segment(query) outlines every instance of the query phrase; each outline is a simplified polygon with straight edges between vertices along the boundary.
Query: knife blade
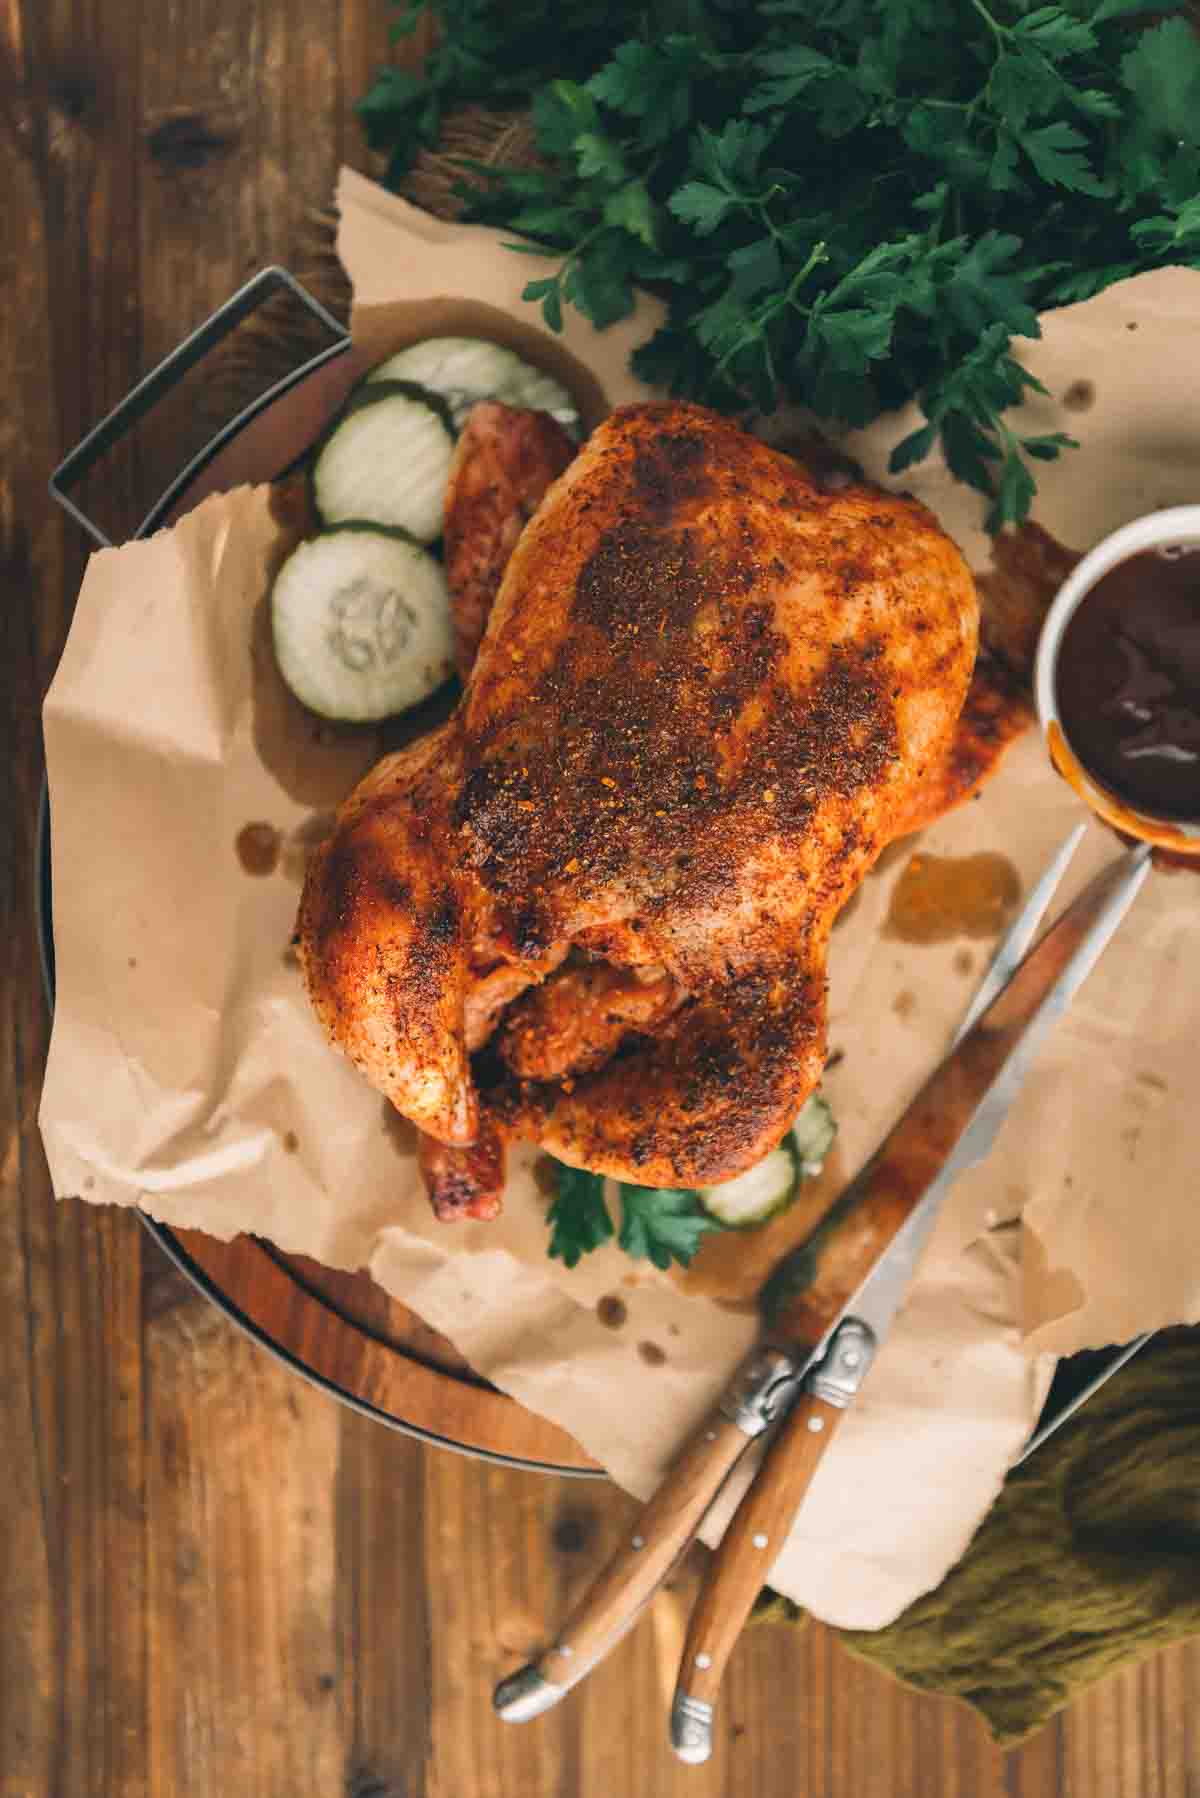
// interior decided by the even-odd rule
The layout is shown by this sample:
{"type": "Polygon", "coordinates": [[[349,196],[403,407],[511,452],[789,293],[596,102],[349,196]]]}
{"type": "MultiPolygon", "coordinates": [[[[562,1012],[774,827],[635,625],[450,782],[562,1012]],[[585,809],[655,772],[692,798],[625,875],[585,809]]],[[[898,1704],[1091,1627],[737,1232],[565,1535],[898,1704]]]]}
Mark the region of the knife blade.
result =
{"type": "MultiPolygon", "coordinates": [[[[1032,889],[1019,914],[1006,933],[952,1041],[955,1048],[992,1003],[1034,941],[1039,926],[1068,865],[1089,827],[1086,818],[1068,836],[1032,889]]],[[[961,1172],[986,1158],[1007,1110],[997,1105],[979,1111],[953,1153],[957,1172],[961,1172]]]]}
{"type": "Polygon", "coordinates": [[[671,1744],[681,1759],[697,1764],[711,1753],[713,1708],[725,1664],[848,1405],[852,1402],[905,1297],[942,1203],[960,1173],[987,1152],[1049,1030],[1067,1009],[1134,900],[1150,869],[1149,850],[1142,845],[1103,869],[1017,966],[978,1020],[961,1031],[956,1045],[808,1242],[785,1259],[762,1290],[768,1342],[787,1347],[796,1360],[802,1389],[718,1548],[689,1626],[671,1718],[671,1744]]]}

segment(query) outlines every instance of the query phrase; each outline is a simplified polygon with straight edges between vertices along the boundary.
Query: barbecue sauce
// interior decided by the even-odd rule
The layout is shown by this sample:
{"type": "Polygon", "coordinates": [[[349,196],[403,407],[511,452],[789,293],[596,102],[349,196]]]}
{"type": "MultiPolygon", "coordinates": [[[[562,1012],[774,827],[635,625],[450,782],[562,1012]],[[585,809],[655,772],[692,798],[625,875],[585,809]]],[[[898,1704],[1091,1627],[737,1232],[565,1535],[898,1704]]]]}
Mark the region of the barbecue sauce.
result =
{"type": "Polygon", "coordinates": [[[1194,548],[1143,552],[1115,566],[1082,600],[1066,627],[1058,660],[1055,695],[1064,734],[1086,771],[1130,806],[1156,817],[1189,822],[1200,820],[1200,544],[1194,548]]]}

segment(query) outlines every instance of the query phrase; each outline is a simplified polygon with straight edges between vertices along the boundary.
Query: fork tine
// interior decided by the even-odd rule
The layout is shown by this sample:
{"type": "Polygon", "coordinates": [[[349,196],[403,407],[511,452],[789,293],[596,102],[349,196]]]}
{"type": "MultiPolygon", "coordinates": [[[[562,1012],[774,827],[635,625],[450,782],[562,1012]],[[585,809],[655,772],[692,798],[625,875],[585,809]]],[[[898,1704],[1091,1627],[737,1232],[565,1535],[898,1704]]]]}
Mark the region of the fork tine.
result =
{"type": "Polygon", "coordinates": [[[1087,823],[1085,819],[1075,827],[1061,845],[1031,891],[1025,904],[998,945],[991,963],[954,1037],[953,1046],[958,1044],[1003,988],[1031,945],[1065,871],[1086,831],[1087,823]]]}

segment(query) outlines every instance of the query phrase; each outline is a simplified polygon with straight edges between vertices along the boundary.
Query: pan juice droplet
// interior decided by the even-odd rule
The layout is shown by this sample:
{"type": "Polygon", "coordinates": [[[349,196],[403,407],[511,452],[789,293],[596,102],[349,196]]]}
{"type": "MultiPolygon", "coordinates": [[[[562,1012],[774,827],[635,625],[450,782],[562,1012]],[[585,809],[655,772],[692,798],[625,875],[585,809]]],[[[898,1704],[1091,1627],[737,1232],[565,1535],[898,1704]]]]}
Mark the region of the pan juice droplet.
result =
{"type": "Polygon", "coordinates": [[[609,1294],[602,1297],[597,1301],[596,1310],[598,1321],[607,1328],[615,1330],[621,1328],[627,1320],[628,1313],[626,1303],[616,1295],[609,1294]]]}
{"type": "Polygon", "coordinates": [[[278,864],[280,852],[280,832],[268,822],[255,821],[246,824],[239,832],[235,840],[235,850],[242,869],[252,877],[265,877],[273,873],[278,864]]]}
{"type": "Polygon", "coordinates": [[[1010,859],[994,851],[956,858],[921,852],[912,855],[893,890],[884,934],[907,943],[929,945],[959,938],[984,939],[1000,934],[1022,892],[1019,877],[1010,859]]]}

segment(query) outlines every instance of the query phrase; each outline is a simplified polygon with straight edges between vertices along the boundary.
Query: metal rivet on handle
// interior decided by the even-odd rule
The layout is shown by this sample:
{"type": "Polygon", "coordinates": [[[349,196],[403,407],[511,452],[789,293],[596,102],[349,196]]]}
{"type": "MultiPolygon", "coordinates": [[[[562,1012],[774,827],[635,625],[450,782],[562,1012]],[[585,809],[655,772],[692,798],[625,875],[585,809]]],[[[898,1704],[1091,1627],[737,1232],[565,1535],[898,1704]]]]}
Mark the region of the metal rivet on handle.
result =
{"type": "Polygon", "coordinates": [[[824,1420],[818,1416],[813,1416],[809,1418],[807,1427],[811,1433],[820,1433],[824,1427],[824,1420]]]}
{"type": "Polygon", "coordinates": [[[706,1669],[710,1667],[712,1663],[712,1659],[711,1655],[705,1652],[700,1652],[695,1657],[695,1664],[697,1668],[706,1669]]]}

